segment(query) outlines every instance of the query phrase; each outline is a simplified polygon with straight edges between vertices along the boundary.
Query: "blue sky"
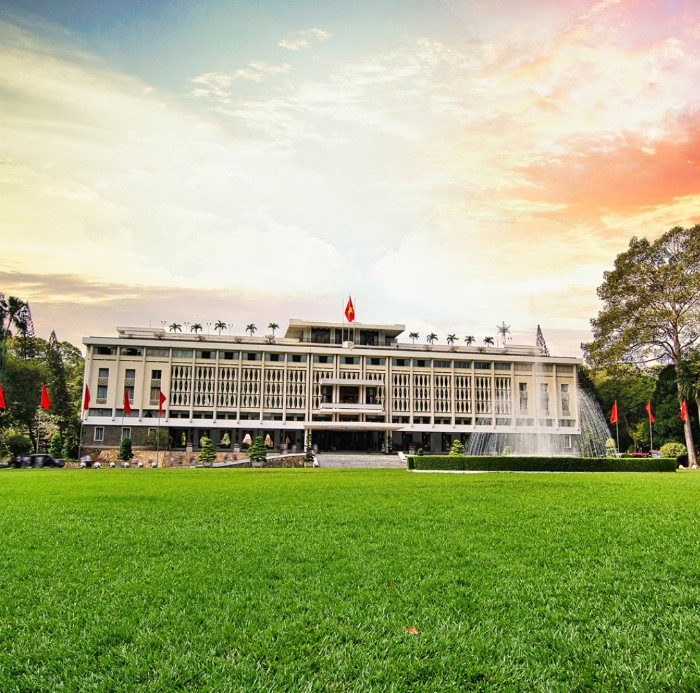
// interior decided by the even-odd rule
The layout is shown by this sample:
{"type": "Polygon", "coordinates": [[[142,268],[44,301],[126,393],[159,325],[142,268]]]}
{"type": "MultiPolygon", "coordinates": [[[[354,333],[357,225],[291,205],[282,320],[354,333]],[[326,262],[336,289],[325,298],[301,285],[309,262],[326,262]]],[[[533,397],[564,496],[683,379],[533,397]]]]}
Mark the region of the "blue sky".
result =
{"type": "Polygon", "coordinates": [[[77,343],[83,335],[112,334],[116,325],[217,321],[285,325],[288,317],[338,320],[350,292],[360,321],[401,323],[420,334],[493,336],[502,320],[512,326],[514,342],[532,342],[539,323],[553,352],[575,355],[599,306],[594,291],[632,235],[656,236],[675,225],[692,226],[700,219],[697,85],[700,81],[700,8],[689,0],[577,0],[565,3],[548,0],[446,0],[430,2],[23,2],[0,2],[0,232],[5,250],[0,266],[0,290],[30,300],[40,335],[57,327],[60,337],[77,343]]]}

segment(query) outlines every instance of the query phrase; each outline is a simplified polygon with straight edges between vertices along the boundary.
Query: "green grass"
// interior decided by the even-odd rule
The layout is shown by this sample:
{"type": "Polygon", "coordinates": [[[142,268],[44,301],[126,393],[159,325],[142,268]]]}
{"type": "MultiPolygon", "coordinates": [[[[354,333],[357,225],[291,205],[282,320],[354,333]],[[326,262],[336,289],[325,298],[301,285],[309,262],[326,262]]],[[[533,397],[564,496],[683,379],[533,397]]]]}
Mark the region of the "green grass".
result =
{"type": "Polygon", "coordinates": [[[0,472],[0,685],[1,691],[409,691],[480,690],[516,691],[696,691],[700,689],[700,476],[694,473],[627,475],[413,474],[395,470],[9,470],[0,472]]]}

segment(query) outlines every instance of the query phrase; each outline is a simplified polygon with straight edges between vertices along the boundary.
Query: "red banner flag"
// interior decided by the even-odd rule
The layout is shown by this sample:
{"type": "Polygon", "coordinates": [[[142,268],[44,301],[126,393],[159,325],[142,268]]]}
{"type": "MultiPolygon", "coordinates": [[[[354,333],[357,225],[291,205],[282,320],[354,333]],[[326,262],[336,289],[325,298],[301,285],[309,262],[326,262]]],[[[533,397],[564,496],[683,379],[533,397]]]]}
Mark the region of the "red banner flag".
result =
{"type": "Polygon", "coordinates": [[[124,394],[124,403],[123,407],[124,411],[125,414],[129,414],[132,413],[132,409],[130,405],[128,389],[126,388],[125,387],[124,394]]]}
{"type": "Polygon", "coordinates": [[[46,386],[42,383],[41,400],[41,406],[44,410],[48,410],[50,407],[50,400],[46,386]]]}
{"type": "Polygon", "coordinates": [[[89,408],[90,400],[91,398],[89,388],[87,384],[86,383],[85,389],[83,405],[83,408],[86,412],[89,408]]]}
{"type": "Polygon", "coordinates": [[[6,409],[3,392],[1,384],[0,385],[0,409],[6,409]]]}
{"type": "Polygon", "coordinates": [[[163,406],[167,399],[163,392],[161,391],[160,390],[159,397],[159,416],[161,416],[163,412],[163,406]]]}
{"type": "Polygon", "coordinates": [[[345,317],[349,322],[353,322],[355,319],[355,313],[353,304],[351,296],[349,299],[345,309],[345,317]]]}
{"type": "Polygon", "coordinates": [[[683,422],[685,422],[687,417],[687,404],[685,399],[684,399],[681,405],[680,413],[680,417],[683,422]]]}
{"type": "Polygon", "coordinates": [[[649,420],[651,423],[655,423],[655,420],[652,414],[650,401],[648,402],[645,408],[648,414],[649,420]]]}
{"type": "Polygon", "coordinates": [[[610,418],[610,422],[611,424],[619,422],[618,421],[618,413],[617,402],[616,399],[613,405],[610,418]]]}

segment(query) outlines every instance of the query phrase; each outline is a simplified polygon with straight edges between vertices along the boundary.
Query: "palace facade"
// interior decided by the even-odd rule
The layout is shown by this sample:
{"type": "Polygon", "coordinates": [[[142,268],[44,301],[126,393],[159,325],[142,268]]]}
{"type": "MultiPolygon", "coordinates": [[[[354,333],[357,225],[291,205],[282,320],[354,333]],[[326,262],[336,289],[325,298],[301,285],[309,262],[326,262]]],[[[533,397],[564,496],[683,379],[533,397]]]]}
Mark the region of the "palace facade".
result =
{"type": "Polygon", "coordinates": [[[467,443],[477,433],[509,433],[523,436],[546,436],[553,451],[575,454],[579,447],[580,425],[577,391],[577,358],[547,356],[535,345],[477,346],[413,344],[400,341],[405,325],[320,322],[292,319],[282,337],[252,337],[171,333],[162,328],[118,327],[116,337],[86,337],[86,382],[91,394],[89,409],[83,412],[83,446],[98,448],[118,447],[122,436],[130,436],[134,445],[144,445],[150,430],[167,429],[173,450],[196,450],[203,435],[211,438],[221,451],[234,450],[260,434],[273,446],[302,450],[308,433],[318,450],[406,451],[447,452],[455,438],[467,443]],[[126,394],[131,412],[124,412],[126,394]]]}

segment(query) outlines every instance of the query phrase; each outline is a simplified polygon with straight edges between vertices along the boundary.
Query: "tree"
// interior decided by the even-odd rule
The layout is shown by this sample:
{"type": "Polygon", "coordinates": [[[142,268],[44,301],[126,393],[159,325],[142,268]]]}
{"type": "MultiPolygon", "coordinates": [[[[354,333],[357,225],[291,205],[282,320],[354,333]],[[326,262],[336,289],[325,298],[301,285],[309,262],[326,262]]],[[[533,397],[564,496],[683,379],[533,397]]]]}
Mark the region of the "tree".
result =
{"type": "Polygon", "coordinates": [[[182,328],[181,324],[177,323],[171,323],[169,326],[169,331],[174,332],[181,332],[182,328]]]}
{"type": "Polygon", "coordinates": [[[475,342],[475,337],[472,335],[467,335],[464,340],[467,345],[468,346],[469,346],[475,342]]]}
{"type": "Polygon", "coordinates": [[[428,343],[432,345],[438,338],[437,334],[433,333],[429,333],[431,334],[427,335],[426,340],[428,343]]]}
{"type": "Polygon", "coordinates": [[[33,448],[31,439],[27,436],[22,434],[14,429],[9,429],[4,433],[0,442],[0,448],[4,453],[8,453],[11,457],[15,458],[29,454],[33,448]]]}
{"type": "Polygon", "coordinates": [[[279,329],[279,325],[275,322],[272,322],[268,324],[268,328],[272,330],[272,335],[274,339],[275,334],[275,330],[279,329]]]}
{"type": "Polygon", "coordinates": [[[486,345],[493,346],[494,344],[494,337],[488,336],[483,339],[483,344],[486,345]]]}
{"type": "Polygon", "coordinates": [[[461,440],[455,439],[452,444],[449,454],[449,456],[460,456],[464,455],[464,446],[461,440]]]}
{"type": "Polygon", "coordinates": [[[191,327],[191,331],[197,334],[203,329],[201,324],[199,323],[193,323],[191,327]]]}
{"type": "Polygon", "coordinates": [[[449,334],[446,339],[448,345],[453,345],[455,341],[457,338],[455,334],[449,334]]]}
{"type": "Polygon", "coordinates": [[[266,462],[267,449],[265,448],[264,441],[262,436],[256,436],[255,440],[248,450],[248,455],[251,463],[258,464],[262,464],[266,462]]]}
{"type": "Polygon", "coordinates": [[[133,458],[132,443],[131,438],[128,437],[124,437],[121,442],[119,451],[118,455],[118,459],[124,462],[129,462],[133,458]]]}
{"type": "Polygon", "coordinates": [[[409,338],[411,338],[413,342],[413,344],[415,344],[415,340],[419,338],[419,336],[420,336],[418,332],[410,332],[409,334],[409,338]]]}
{"type": "Polygon", "coordinates": [[[48,452],[51,455],[56,458],[61,458],[63,455],[63,443],[61,435],[58,431],[53,434],[50,442],[48,452]]]}
{"type": "Polygon", "coordinates": [[[166,450],[170,448],[171,438],[167,428],[156,428],[148,432],[146,439],[146,445],[155,449],[166,450]]]}
{"type": "Polygon", "coordinates": [[[208,463],[208,467],[216,460],[217,454],[214,444],[211,438],[205,436],[200,439],[199,461],[203,463],[208,463]]]}
{"type": "Polygon", "coordinates": [[[227,325],[224,321],[220,320],[218,320],[215,324],[214,329],[221,335],[222,331],[226,329],[227,325]]]}
{"type": "MultiPolygon", "coordinates": [[[[603,308],[591,322],[594,339],[582,346],[586,360],[595,365],[608,365],[618,363],[646,364],[651,363],[670,363],[675,368],[678,405],[683,395],[683,357],[697,342],[700,336],[700,225],[687,229],[676,227],[665,233],[652,243],[645,239],[632,238],[626,251],[616,257],[614,270],[605,272],[603,282],[597,289],[598,296],[603,303],[603,308]]],[[[684,432],[690,465],[697,464],[690,418],[686,417],[684,432]]]]}
{"type": "Polygon", "coordinates": [[[22,358],[27,358],[26,348],[26,340],[34,336],[34,327],[29,304],[17,297],[11,296],[5,298],[4,294],[0,292],[0,381],[2,380],[7,346],[7,339],[12,336],[14,330],[22,339],[22,358]]]}
{"type": "Polygon", "coordinates": [[[256,328],[255,324],[251,323],[246,326],[245,331],[250,333],[251,339],[253,336],[254,332],[258,331],[257,330],[257,326],[256,328]]]}

